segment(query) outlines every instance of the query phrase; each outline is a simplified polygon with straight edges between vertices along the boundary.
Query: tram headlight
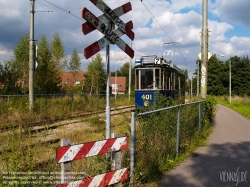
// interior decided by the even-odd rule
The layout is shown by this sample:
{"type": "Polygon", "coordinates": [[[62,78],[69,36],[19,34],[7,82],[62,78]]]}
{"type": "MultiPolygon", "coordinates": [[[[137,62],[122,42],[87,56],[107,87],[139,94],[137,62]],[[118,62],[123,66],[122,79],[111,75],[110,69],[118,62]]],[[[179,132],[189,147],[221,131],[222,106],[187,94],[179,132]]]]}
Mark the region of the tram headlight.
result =
{"type": "Polygon", "coordinates": [[[144,101],[144,106],[147,107],[149,106],[149,101],[147,100],[144,101]]]}

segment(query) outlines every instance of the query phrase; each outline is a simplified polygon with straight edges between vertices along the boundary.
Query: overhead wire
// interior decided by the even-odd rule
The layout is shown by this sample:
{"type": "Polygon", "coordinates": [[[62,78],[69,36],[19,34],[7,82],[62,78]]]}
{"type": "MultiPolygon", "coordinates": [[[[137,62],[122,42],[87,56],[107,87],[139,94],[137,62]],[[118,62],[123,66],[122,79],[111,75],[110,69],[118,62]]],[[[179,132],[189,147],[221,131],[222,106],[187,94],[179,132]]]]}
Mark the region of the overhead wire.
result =
{"type": "Polygon", "coordinates": [[[68,13],[77,18],[81,20],[85,20],[84,19],[75,15],[70,12],[70,10],[66,10],[50,2],[46,0],[43,0],[46,2],[54,6],[63,11],[68,13]]]}
{"type": "Polygon", "coordinates": [[[180,52],[184,59],[185,65],[186,67],[187,65],[186,64],[186,60],[184,55],[180,50],[172,39],[169,35],[161,25],[152,13],[143,2],[144,1],[140,0],[144,6],[151,15],[153,18],[157,23],[163,31],[173,43],[177,50],[180,52]]]}
{"type": "MultiPolygon", "coordinates": [[[[79,10],[83,8],[79,8],[68,10],[66,10],[50,2],[46,0],[43,0],[46,2],[58,8],[58,9],[62,9],[61,10],[68,13],[77,18],[82,20],[83,19],[71,13],[71,11],[79,10]]],[[[118,3],[117,1],[113,1],[115,2],[109,2],[109,4],[114,4],[118,3]]],[[[128,2],[126,1],[119,1],[120,4],[120,2],[128,2]]],[[[95,7],[95,5],[92,6],[95,7]]]]}
{"type": "MultiPolygon", "coordinates": [[[[141,1],[142,3],[147,10],[151,15],[153,18],[157,23],[163,31],[173,43],[176,48],[180,53],[183,57],[185,62],[185,67],[186,65],[186,60],[184,55],[183,54],[177,46],[169,35],[161,25],[156,18],[152,13],[143,2],[142,0],[141,1]]],[[[52,3],[46,0],[43,0],[46,2],[67,13],[68,13],[73,16],[77,18],[77,19],[84,20],[83,18],[79,17],[72,13],[71,12],[71,11],[76,10],[78,9],[66,10],[64,9],[55,4],[52,3]]],[[[138,48],[137,50],[139,51],[138,48]]]]}

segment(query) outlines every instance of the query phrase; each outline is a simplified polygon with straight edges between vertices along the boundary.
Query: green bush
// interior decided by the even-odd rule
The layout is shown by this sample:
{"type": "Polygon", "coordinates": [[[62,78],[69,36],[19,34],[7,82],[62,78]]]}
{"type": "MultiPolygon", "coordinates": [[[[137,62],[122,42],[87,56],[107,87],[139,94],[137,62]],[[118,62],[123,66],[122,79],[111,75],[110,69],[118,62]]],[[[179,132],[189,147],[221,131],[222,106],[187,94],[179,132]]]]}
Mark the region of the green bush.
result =
{"type": "MultiPolygon", "coordinates": [[[[176,106],[168,110],[162,110],[159,112],[143,115],[137,114],[136,121],[136,157],[135,178],[137,182],[150,182],[155,181],[156,178],[168,171],[185,158],[185,155],[193,151],[198,146],[202,145],[207,136],[214,118],[215,106],[215,101],[211,98],[209,98],[201,103],[201,132],[199,125],[199,114],[198,112],[199,104],[181,105],[176,106]],[[176,151],[177,133],[177,117],[178,109],[180,109],[180,115],[179,122],[180,120],[179,138],[178,155],[176,151]]],[[[147,109],[149,111],[153,109],[159,109],[163,104],[149,108],[144,108],[144,113],[147,109]]]]}

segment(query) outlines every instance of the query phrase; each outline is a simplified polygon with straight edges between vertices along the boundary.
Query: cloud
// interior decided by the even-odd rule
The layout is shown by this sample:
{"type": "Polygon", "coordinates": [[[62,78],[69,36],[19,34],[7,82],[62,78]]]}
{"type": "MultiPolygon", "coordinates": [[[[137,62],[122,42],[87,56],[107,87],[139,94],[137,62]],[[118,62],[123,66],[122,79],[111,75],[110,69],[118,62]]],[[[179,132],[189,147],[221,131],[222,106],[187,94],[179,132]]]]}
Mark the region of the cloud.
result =
{"type": "MultiPolygon", "coordinates": [[[[194,71],[197,54],[201,51],[200,40],[200,33],[202,25],[202,17],[201,12],[202,2],[199,0],[185,1],[187,0],[166,0],[146,1],[130,0],[133,10],[120,17],[124,22],[133,21],[135,37],[133,44],[136,60],[142,55],[155,55],[162,56],[165,50],[175,50],[176,52],[173,58],[173,63],[186,68],[190,71],[194,71]],[[181,45],[163,45],[164,42],[170,42],[171,40],[181,42],[181,45]]],[[[87,63],[92,59],[85,60],[81,50],[104,36],[99,31],[95,31],[87,35],[83,35],[80,25],[86,21],[81,18],[81,11],[84,6],[91,10],[97,17],[103,13],[88,0],[76,0],[72,1],[64,0],[36,0],[35,3],[35,38],[38,42],[44,33],[49,41],[52,40],[55,33],[59,34],[64,44],[65,51],[69,58],[74,48],[78,50],[83,63],[82,67],[87,67],[87,63]],[[40,12],[43,11],[52,11],[54,12],[40,12]]],[[[245,0],[231,1],[230,3],[226,0],[214,0],[209,2],[209,17],[208,26],[211,33],[209,50],[214,53],[219,53],[231,55],[249,55],[249,45],[250,33],[249,29],[250,24],[248,7],[250,7],[250,0],[245,0]],[[242,27],[240,31],[238,24],[242,27]]],[[[10,59],[14,48],[19,41],[30,29],[30,1],[22,0],[14,1],[0,0],[1,13],[0,26],[1,30],[0,41],[0,62],[10,59]]],[[[110,45],[110,58],[111,64],[116,64],[116,60],[127,55],[115,45],[110,45]]],[[[104,0],[113,9],[129,1],[104,0]]],[[[124,34],[121,38],[130,46],[130,39],[124,34]]],[[[103,57],[104,63],[106,60],[106,49],[103,49],[100,53],[103,57]]]]}
{"type": "Polygon", "coordinates": [[[193,8],[197,8],[201,6],[201,1],[199,0],[194,0],[190,1],[184,0],[171,0],[171,6],[170,11],[177,12],[182,10],[185,9],[190,8],[188,9],[193,8]]]}
{"type": "Polygon", "coordinates": [[[226,32],[227,32],[234,29],[235,28],[231,25],[225,22],[209,21],[209,30],[212,31],[211,36],[211,42],[218,42],[225,41],[226,39],[226,35],[225,37],[226,32]]]}
{"type": "Polygon", "coordinates": [[[230,2],[227,0],[216,0],[215,4],[216,6],[215,10],[213,11],[219,18],[220,16],[222,20],[244,25],[248,27],[250,27],[250,22],[249,18],[250,14],[249,9],[250,5],[250,1],[248,0],[240,0],[232,2],[230,2]]]}

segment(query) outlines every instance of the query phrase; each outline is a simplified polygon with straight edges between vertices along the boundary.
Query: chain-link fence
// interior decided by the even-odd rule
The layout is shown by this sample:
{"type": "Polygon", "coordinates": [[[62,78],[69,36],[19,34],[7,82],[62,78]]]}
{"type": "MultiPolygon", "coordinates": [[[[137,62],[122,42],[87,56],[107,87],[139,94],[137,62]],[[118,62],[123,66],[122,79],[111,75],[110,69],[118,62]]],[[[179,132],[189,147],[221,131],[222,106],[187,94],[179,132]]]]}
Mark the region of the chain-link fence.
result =
{"type": "Polygon", "coordinates": [[[184,154],[192,150],[200,139],[206,135],[202,134],[207,127],[205,121],[205,101],[200,101],[173,106],[156,110],[139,113],[132,112],[131,124],[132,128],[131,143],[131,172],[134,173],[133,180],[148,181],[160,175],[170,169],[175,161],[184,154]]]}

